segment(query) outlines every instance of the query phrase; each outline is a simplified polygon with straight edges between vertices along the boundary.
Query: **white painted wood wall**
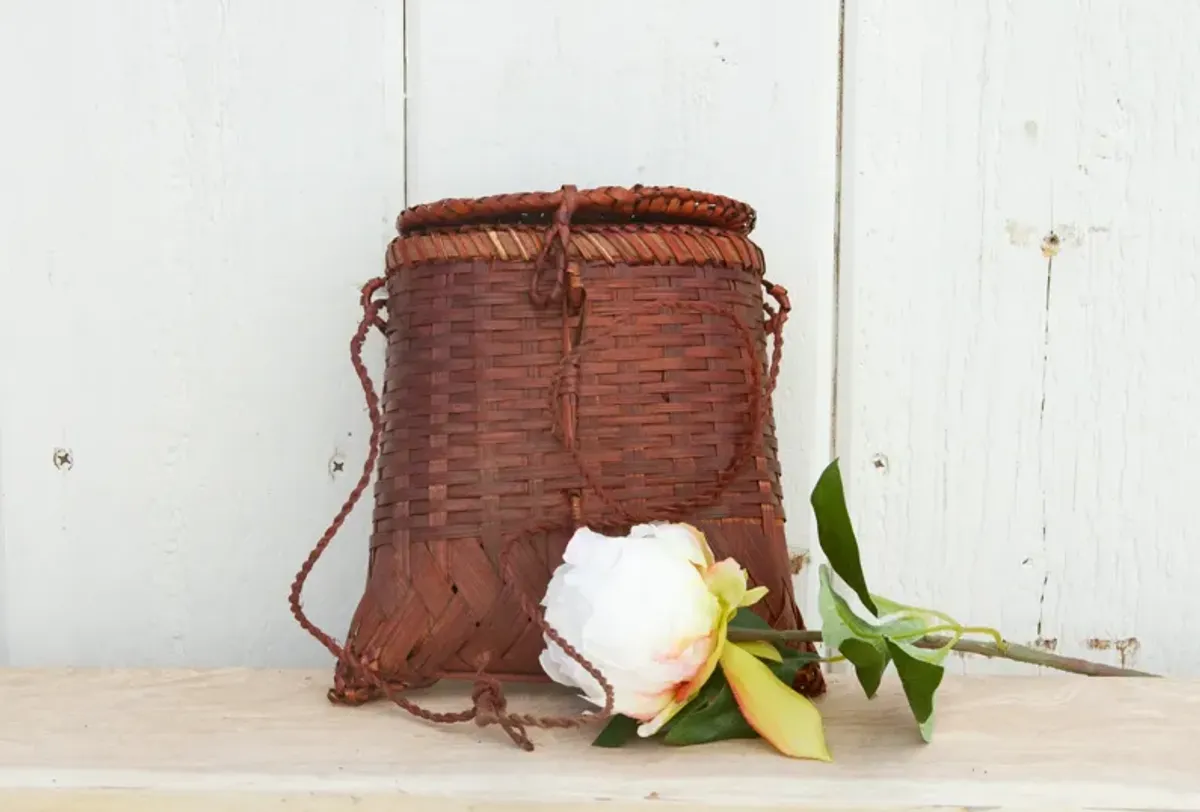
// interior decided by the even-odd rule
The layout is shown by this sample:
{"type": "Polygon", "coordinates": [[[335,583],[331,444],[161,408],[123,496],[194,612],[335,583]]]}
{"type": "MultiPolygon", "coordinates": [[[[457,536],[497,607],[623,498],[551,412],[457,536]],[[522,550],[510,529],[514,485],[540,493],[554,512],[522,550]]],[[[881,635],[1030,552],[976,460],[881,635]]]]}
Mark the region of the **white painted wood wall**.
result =
{"type": "MultiPolygon", "coordinates": [[[[581,184],[680,184],[731,195],[755,205],[772,277],[790,287],[795,304],[778,403],[791,547],[804,552],[815,540],[806,498],[818,471],[839,454],[875,589],[1069,652],[1176,674],[1200,674],[1200,645],[1187,632],[1200,553],[1192,512],[1200,450],[1200,300],[1200,113],[1191,84],[1200,74],[1200,7],[1189,0],[947,0],[913,5],[864,0],[838,0],[610,0],[606,2],[394,0],[114,3],[27,0],[0,4],[0,549],[0,665],[311,665],[328,659],[289,617],[285,598],[295,569],[346,495],[364,453],[366,418],[345,347],[355,325],[357,286],[378,272],[395,216],[407,202],[581,184]]],[[[312,579],[306,606],[340,637],[362,586],[369,507],[359,508],[312,579]]],[[[812,619],[811,565],[797,580],[812,619]]]]}

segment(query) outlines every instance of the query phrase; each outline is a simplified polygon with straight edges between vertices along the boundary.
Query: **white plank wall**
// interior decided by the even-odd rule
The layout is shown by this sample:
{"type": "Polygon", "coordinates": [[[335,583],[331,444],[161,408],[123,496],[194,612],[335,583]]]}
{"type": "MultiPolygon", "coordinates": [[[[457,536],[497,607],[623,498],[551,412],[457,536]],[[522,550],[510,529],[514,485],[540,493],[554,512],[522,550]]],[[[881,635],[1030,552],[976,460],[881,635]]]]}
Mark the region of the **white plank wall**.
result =
{"type": "MultiPolygon", "coordinates": [[[[1188,0],[939,0],[922,5],[846,0],[840,252],[836,257],[839,0],[608,0],[407,0],[109,3],[0,3],[0,331],[0,665],[328,665],[328,656],[293,624],[285,601],[294,570],[346,496],[364,454],[365,410],[347,355],[359,284],[376,273],[404,203],[578,184],[680,184],[729,195],[754,204],[771,277],[790,288],[795,306],[777,404],[791,548],[813,551],[808,491],[833,450],[840,455],[874,588],[1068,653],[1176,674],[1200,674],[1200,645],[1189,642],[1187,585],[1200,571],[1190,510],[1200,432],[1191,416],[1200,400],[1196,222],[1200,221],[1200,106],[1189,102],[1200,70],[1200,7],[1188,0]]],[[[313,577],[306,603],[316,620],[340,637],[363,585],[369,505],[360,506],[313,577]]],[[[815,621],[810,565],[797,581],[808,616],[815,621]]],[[[973,659],[971,670],[1008,670],[973,659]]],[[[367,345],[378,370],[382,344],[367,345]]]]}
{"type": "MultiPolygon", "coordinates": [[[[0,93],[8,113],[0,141],[0,517],[0,665],[307,665],[329,661],[288,615],[285,595],[296,568],[345,497],[365,453],[362,397],[346,356],[361,282],[377,273],[403,199],[406,116],[409,200],[598,184],[682,184],[740,197],[762,210],[759,237],[775,279],[791,288],[796,307],[779,395],[794,547],[808,544],[807,489],[828,455],[832,380],[832,278],[838,17],[836,0],[798,4],[777,0],[740,7],[721,0],[587,3],[360,0],[333,5],[313,2],[94,4],[59,0],[0,7],[0,93]],[[72,465],[54,466],[55,449],[70,450],[72,465]]],[[[305,601],[314,619],[341,637],[362,586],[369,504],[360,506],[312,577],[305,601]]],[[[367,344],[379,367],[381,341],[367,344]]]]}
{"type": "MultiPolygon", "coordinates": [[[[1200,395],[1197,228],[1200,217],[1200,106],[1189,102],[1200,67],[1194,36],[1200,28],[1200,6],[1183,0],[1149,3],[1006,0],[905,4],[852,0],[848,4],[837,441],[874,588],[1005,630],[1016,641],[1042,641],[1057,651],[1175,674],[1200,673],[1200,652],[1188,625],[1200,555],[1193,516],[1200,395]]],[[[971,670],[1002,670],[1000,665],[971,660],[971,670]]]]}
{"type": "MultiPolygon", "coordinates": [[[[0,149],[0,665],[298,664],[327,661],[287,613],[287,591],[296,568],[345,497],[353,473],[331,475],[331,460],[344,454],[346,473],[361,466],[365,408],[346,350],[356,323],[358,285],[377,273],[403,197],[403,16],[394,0],[211,2],[53,2],[0,4],[0,96],[5,107],[0,149]],[[71,466],[52,464],[56,448],[71,452],[71,466]]],[[[312,579],[311,612],[340,633],[363,585],[368,509],[353,516],[339,544],[312,579]]]]}

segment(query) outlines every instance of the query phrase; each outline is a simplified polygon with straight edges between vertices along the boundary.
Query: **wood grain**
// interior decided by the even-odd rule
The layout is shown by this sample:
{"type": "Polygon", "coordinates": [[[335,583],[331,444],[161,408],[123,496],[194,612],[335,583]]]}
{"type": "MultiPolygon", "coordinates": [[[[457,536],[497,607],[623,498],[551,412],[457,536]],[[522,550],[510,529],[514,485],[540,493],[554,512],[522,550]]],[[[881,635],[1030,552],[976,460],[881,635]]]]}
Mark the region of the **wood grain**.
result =
{"type": "MultiPolygon", "coordinates": [[[[389,796],[398,809],[505,809],[536,802],[555,808],[592,804],[610,810],[653,800],[723,809],[770,804],[794,809],[964,807],[1029,807],[1131,809],[1200,809],[1200,778],[1188,738],[1200,727],[1200,683],[1193,681],[982,676],[949,678],[940,693],[938,730],[933,744],[921,744],[897,682],[889,676],[877,700],[865,701],[855,685],[839,678],[821,705],[835,762],[829,765],[785,759],[756,740],[677,749],[640,741],[621,751],[591,748],[586,733],[535,731],[536,751],[520,752],[499,732],[466,725],[448,728],[421,724],[381,703],[355,708],[332,706],[324,698],[328,674],[308,671],[12,670],[0,673],[0,805],[7,809],[59,809],[113,809],[115,803],[156,802],[191,810],[203,799],[235,809],[378,809],[389,796]]],[[[539,711],[576,706],[562,691],[511,691],[510,704],[539,711]]],[[[469,689],[458,683],[427,691],[431,706],[450,708],[464,704],[469,689]]]]}
{"type": "MultiPolygon", "coordinates": [[[[286,613],[286,595],[295,570],[342,502],[367,451],[362,393],[346,352],[358,315],[358,287],[378,272],[403,198],[403,33],[401,4],[390,0],[224,2],[4,3],[0,15],[0,90],[7,123],[0,137],[0,550],[0,665],[315,665],[329,660],[286,613]],[[58,447],[72,452],[72,466],[53,464],[58,447]]],[[[350,517],[346,537],[314,576],[309,607],[319,622],[343,629],[362,587],[369,510],[350,517]]]]}
{"type": "MultiPolygon", "coordinates": [[[[1188,179],[1200,173],[1200,112],[1180,101],[1200,71],[1200,55],[1183,34],[1200,24],[1200,6],[1181,0],[1144,4],[1002,0],[947,2],[910,8],[876,0],[847,2],[838,448],[872,588],[903,601],[943,608],[966,622],[996,626],[1015,641],[1130,667],[1177,675],[1200,673],[1200,651],[1186,626],[1200,554],[1188,528],[1200,430],[1192,417],[1200,397],[1197,244],[1200,197],[1188,179]]],[[[1025,670],[1003,662],[971,659],[970,670],[1025,670]]]]}

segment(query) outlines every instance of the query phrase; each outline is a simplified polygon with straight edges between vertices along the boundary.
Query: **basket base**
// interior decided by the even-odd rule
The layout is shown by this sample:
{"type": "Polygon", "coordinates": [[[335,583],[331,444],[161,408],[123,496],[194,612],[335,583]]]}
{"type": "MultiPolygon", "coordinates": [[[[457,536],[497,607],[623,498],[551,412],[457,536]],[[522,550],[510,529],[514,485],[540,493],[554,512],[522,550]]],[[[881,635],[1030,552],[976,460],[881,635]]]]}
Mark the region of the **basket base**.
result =
{"type": "MultiPolygon", "coordinates": [[[[478,556],[486,566],[490,560],[478,543],[463,539],[409,546],[407,561],[408,579],[397,578],[400,568],[395,547],[377,547],[366,592],[357,612],[346,647],[353,662],[366,656],[378,678],[397,691],[426,687],[442,681],[475,681],[484,672],[490,679],[507,683],[543,684],[550,681],[537,662],[545,640],[540,630],[520,611],[515,592],[506,588],[483,601],[479,595],[466,596],[458,584],[471,556],[478,556]],[[373,596],[395,592],[397,583],[424,583],[423,590],[407,589],[387,612],[373,596]],[[432,594],[430,583],[446,583],[445,594],[432,594]],[[442,656],[435,663],[430,641],[435,637],[442,656]],[[492,659],[489,652],[499,649],[503,654],[492,659]],[[509,618],[508,624],[496,624],[497,618],[509,618]],[[445,618],[459,618],[458,623],[448,624],[445,618]],[[453,580],[446,570],[459,573],[453,580]]],[[[717,558],[733,557],[746,569],[751,586],[767,586],[768,594],[751,609],[777,630],[806,629],[795,599],[781,518],[772,521],[726,518],[691,522],[705,535],[717,558]]],[[[382,696],[383,692],[361,673],[340,661],[336,668],[330,699],[341,704],[360,704],[382,696]]],[[[566,529],[530,539],[524,547],[539,562],[559,562],[570,534],[566,529]]],[[[819,662],[799,670],[792,687],[809,698],[821,695],[827,686],[819,662]]],[[[554,566],[545,563],[542,575],[525,586],[534,598],[543,594],[554,566]]],[[[792,644],[797,651],[817,653],[811,642],[792,644]]]]}

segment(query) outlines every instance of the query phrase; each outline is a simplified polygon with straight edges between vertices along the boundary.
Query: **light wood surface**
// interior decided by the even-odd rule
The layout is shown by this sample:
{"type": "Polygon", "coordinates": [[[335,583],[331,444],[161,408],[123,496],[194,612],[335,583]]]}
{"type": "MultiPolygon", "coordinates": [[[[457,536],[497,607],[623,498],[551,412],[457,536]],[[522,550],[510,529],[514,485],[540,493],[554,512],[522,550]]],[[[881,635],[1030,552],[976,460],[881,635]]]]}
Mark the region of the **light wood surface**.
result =
{"type": "MultiPolygon", "coordinates": [[[[981,676],[948,678],[940,694],[938,731],[932,745],[921,744],[894,677],[870,703],[839,675],[821,704],[835,763],[823,764],[786,759],[755,740],[678,749],[641,741],[621,751],[592,748],[585,732],[534,731],[535,752],[518,751],[497,728],[435,727],[413,719],[383,702],[352,709],[327,703],[328,672],[260,670],[0,670],[0,808],[7,812],[34,810],[312,810],[467,810],[564,809],[595,804],[610,812],[674,802],[694,808],[731,809],[770,806],[793,809],[1018,807],[1200,810],[1200,759],[1194,743],[1200,732],[1200,681],[981,676]]],[[[510,707],[542,711],[578,707],[561,691],[510,688],[510,707]]],[[[444,709],[468,704],[466,684],[445,684],[424,694],[430,705],[444,709]]]]}

